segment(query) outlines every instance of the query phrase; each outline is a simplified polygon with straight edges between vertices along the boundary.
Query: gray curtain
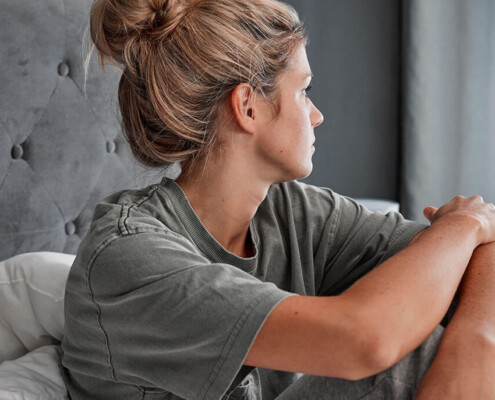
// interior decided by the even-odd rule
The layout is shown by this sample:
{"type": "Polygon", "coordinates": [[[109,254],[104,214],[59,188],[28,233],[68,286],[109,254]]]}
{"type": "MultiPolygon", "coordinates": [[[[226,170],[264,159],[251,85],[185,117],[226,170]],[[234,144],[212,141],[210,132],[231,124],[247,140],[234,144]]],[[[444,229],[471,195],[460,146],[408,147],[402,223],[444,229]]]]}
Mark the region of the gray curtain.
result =
{"type": "Polygon", "coordinates": [[[422,209],[428,205],[440,206],[456,195],[472,196],[479,193],[488,201],[495,202],[495,0],[406,0],[403,4],[403,118],[401,203],[402,211],[409,219],[424,220],[422,209]]]}

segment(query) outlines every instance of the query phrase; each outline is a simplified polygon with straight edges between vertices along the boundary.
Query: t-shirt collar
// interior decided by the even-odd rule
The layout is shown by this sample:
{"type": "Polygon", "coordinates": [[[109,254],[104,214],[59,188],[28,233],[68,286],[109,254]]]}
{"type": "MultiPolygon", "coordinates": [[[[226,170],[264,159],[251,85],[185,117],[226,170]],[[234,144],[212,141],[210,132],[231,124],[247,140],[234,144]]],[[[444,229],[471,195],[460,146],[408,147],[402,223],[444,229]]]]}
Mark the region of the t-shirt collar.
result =
{"type": "Polygon", "coordinates": [[[249,273],[255,271],[260,248],[258,232],[256,226],[256,216],[251,220],[249,233],[255,248],[255,254],[253,257],[245,258],[240,257],[235,254],[228,251],[213,237],[205,227],[195,212],[183,190],[174,180],[164,177],[160,183],[159,187],[163,188],[165,193],[169,199],[177,215],[199,249],[213,262],[226,263],[234,265],[249,273]]]}

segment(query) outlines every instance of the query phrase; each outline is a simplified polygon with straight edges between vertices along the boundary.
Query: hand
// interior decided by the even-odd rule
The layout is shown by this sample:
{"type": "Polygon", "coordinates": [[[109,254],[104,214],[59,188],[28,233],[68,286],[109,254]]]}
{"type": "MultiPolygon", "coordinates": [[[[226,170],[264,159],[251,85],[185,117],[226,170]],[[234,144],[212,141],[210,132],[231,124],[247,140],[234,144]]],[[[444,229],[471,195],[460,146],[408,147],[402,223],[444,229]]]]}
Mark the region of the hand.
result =
{"type": "Polygon", "coordinates": [[[457,196],[448,203],[438,209],[430,206],[425,208],[423,212],[426,217],[433,225],[436,221],[455,218],[459,220],[463,220],[474,222],[477,227],[477,239],[478,245],[493,242],[495,241],[495,207],[493,203],[485,203],[480,195],[468,198],[461,196],[457,196]]]}

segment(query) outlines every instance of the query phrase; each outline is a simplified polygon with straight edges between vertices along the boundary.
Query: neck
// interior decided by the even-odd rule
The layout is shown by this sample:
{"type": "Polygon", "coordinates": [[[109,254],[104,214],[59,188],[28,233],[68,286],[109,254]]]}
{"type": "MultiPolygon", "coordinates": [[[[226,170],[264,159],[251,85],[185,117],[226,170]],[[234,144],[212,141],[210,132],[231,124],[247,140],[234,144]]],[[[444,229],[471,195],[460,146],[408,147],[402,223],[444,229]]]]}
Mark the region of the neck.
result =
{"type": "Polygon", "coordinates": [[[249,225],[259,206],[265,198],[270,185],[269,183],[261,183],[260,179],[253,175],[252,170],[233,163],[224,163],[219,166],[220,160],[212,163],[208,169],[204,169],[198,174],[191,174],[186,178],[182,174],[176,181],[184,192],[196,214],[210,234],[227,250],[241,257],[249,257],[254,255],[254,246],[249,239],[249,225]]]}

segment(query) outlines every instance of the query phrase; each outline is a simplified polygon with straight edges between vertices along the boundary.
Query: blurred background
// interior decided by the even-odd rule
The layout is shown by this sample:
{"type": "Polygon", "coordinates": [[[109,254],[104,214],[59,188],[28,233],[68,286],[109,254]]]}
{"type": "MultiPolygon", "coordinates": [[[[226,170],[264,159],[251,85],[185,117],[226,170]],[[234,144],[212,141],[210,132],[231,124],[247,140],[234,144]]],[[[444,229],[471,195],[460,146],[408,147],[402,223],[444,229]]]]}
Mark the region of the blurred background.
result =
{"type": "Polygon", "coordinates": [[[495,202],[495,1],[491,0],[288,0],[299,12],[305,21],[310,38],[308,57],[315,76],[310,97],[325,116],[324,124],[316,129],[316,148],[313,173],[305,181],[318,185],[330,187],[339,193],[355,197],[380,198],[400,202],[401,211],[407,218],[425,221],[421,211],[428,205],[442,205],[458,194],[469,196],[480,194],[488,201],[495,202]]]}

